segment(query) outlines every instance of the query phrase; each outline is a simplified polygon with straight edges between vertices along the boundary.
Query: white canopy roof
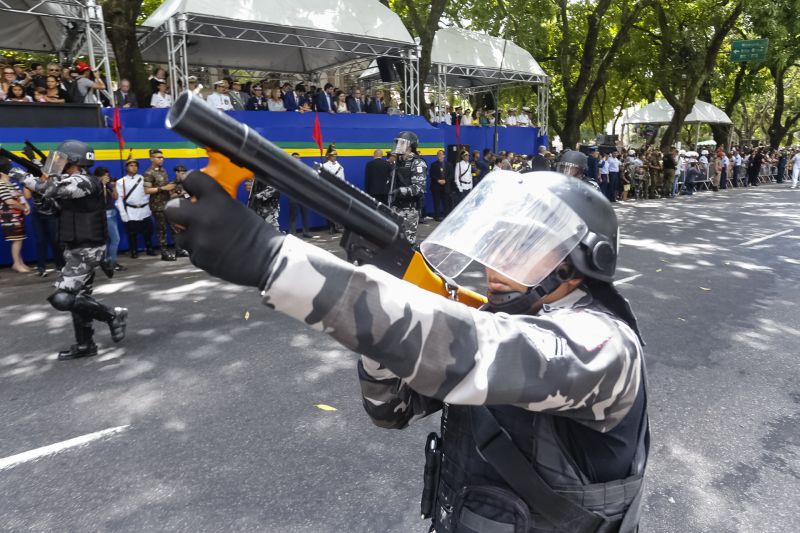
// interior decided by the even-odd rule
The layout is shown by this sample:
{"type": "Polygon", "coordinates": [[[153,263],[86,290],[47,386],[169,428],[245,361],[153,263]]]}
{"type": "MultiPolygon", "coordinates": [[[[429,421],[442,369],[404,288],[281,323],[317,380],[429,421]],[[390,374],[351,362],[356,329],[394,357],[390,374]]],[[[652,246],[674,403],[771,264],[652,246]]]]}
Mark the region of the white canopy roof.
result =
{"type": "Polygon", "coordinates": [[[435,64],[454,66],[474,67],[482,69],[540,75],[546,77],[545,73],[531,54],[514,43],[508,40],[454,27],[439,29],[435,34],[432,47],[431,62],[435,64]]]}
{"type": "MultiPolygon", "coordinates": [[[[188,64],[216,67],[231,67],[304,73],[316,71],[352,60],[382,56],[399,57],[415,44],[399,17],[387,7],[374,0],[302,0],[234,0],[230,2],[219,0],[167,0],[142,25],[162,35],[171,16],[181,13],[187,14],[188,45],[188,64]]],[[[142,40],[145,60],[165,62],[167,57],[165,40],[150,36],[142,40]]]]}
{"type": "MultiPolygon", "coordinates": [[[[664,99],[648,104],[626,119],[626,124],[669,124],[674,114],[674,110],[670,104],[664,99]]],[[[684,123],[732,124],[731,120],[723,111],[709,103],[697,100],[691,112],[686,118],[684,123]]]]}
{"type": "Polygon", "coordinates": [[[0,4],[0,13],[2,13],[2,32],[0,32],[0,48],[54,53],[70,49],[75,46],[75,41],[82,38],[83,24],[76,25],[76,21],[83,21],[84,3],[77,0],[57,0],[49,1],[27,0],[3,0],[0,4]]]}

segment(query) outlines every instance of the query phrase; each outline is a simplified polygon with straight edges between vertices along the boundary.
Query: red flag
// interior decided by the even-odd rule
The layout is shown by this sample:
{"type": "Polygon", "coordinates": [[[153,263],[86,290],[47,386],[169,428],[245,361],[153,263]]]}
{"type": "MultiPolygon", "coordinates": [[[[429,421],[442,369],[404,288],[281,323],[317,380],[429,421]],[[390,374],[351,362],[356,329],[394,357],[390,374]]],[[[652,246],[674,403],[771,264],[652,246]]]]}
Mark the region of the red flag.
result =
{"type": "Polygon", "coordinates": [[[121,153],[124,149],[125,142],[122,133],[122,124],[120,115],[120,111],[119,107],[115,107],[112,126],[112,130],[115,134],[118,140],[120,151],[121,153]]]}
{"type": "Polygon", "coordinates": [[[456,118],[455,129],[456,143],[459,147],[460,150],[461,142],[460,121],[458,115],[456,118]]]}
{"type": "Polygon", "coordinates": [[[323,145],[324,147],[322,132],[320,123],[318,113],[315,113],[315,117],[312,135],[313,140],[315,141],[319,149],[321,158],[323,155],[323,145]]]}

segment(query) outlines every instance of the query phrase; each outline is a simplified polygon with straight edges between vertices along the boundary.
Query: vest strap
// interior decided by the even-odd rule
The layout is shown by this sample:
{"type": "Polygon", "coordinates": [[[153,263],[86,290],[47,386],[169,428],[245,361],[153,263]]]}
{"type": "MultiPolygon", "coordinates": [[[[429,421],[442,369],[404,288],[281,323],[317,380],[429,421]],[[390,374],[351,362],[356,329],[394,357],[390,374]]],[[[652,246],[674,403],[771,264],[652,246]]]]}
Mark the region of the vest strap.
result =
{"type": "Polygon", "coordinates": [[[542,478],[522,453],[486,406],[478,406],[471,410],[474,416],[481,419],[481,423],[471,423],[477,451],[498,473],[508,484],[530,507],[538,512],[559,529],[576,533],[595,533],[607,522],[605,518],[584,508],[554,491],[542,478]]]}

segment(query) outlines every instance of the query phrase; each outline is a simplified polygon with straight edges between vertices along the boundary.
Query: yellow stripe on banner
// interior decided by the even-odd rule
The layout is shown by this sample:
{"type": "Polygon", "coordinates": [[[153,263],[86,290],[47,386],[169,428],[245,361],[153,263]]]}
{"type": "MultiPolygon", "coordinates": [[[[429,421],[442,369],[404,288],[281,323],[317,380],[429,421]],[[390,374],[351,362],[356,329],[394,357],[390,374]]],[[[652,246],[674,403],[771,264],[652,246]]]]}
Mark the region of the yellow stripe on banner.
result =
{"type": "MultiPolygon", "coordinates": [[[[207,153],[205,149],[201,148],[182,148],[178,149],[162,149],[163,153],[166,159],[190,159],[203,158],[207,157],[207,153]]],[[[373,155],[374,149],[337,149],[338,155],[342,157],[369,157],[373,155]]],[[[112,161],[120,159],[118,149],[104,149],[95,151],[95,159],[99,161],[112,161]]],[[[305,148],[299,149],[291,148],[287,148],[282,150],[289,154],[297,152],[302,157],[319,157],[319,148],[305,148]]],[[[133,149],[132,156],[135,159],[149,159],[149,149],[133,149]]],[[[430,156],[435,155],[441,148],[421,148],[419,151],[421,155],[430,156]]],[[[123,158],[127,160],[130,150],[127,149],[123,151],[123,158]]],[[[22,151],[12,152],[21,157],[25,157],[22,151]]],[[[384,148],[385,153],[390,148],[384,148]]]]}

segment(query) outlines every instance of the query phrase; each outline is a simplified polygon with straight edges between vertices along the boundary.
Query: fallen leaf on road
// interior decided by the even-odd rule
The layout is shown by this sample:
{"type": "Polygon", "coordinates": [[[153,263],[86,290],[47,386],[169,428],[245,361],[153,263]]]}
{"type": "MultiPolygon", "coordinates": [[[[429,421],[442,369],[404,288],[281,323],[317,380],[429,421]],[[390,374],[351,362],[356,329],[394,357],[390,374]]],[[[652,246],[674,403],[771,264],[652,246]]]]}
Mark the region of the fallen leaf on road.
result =
{"type": "Polygon", "coordinates": [[[660,268],[656,269],[657,274],[658,272],[662,272],[662,270],[663,269],[660,268]]]}
{"type": "Polygon", "coordinates": [[[245,311],[244,315],[244,319],[247,321],[248,319],[249,321],[250,315],[249,311],[245,311]]]}
{"type": "Polygon", "coordinates": [[[323,411],[336,411],[337,409],[331,406],[324,404],[314,404],[316,405],[314,406],[323,411]]]}
{"type": "Polygon", "coordinates": [[[686,321],[684,318],[678,317],[678,320],[683,322],[687,322],[686,321]]]}
{"type": "Polygon", "coordinates": [[[668,263],[670,262],[662,258],[659,258],[660,261],[664,263],[668,263]]]}
{"type": "Polygon", "coordinates": [[[698,287],[702,290],[706,292],[708,292],[712,290],[710,288],[702,287],[698,287]]]}

